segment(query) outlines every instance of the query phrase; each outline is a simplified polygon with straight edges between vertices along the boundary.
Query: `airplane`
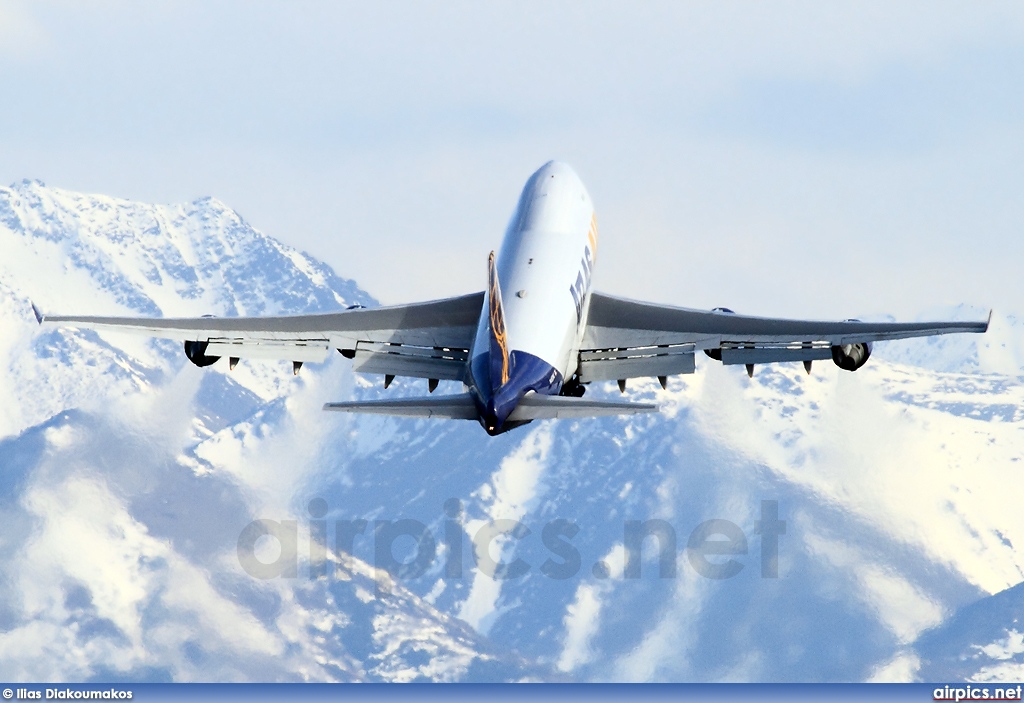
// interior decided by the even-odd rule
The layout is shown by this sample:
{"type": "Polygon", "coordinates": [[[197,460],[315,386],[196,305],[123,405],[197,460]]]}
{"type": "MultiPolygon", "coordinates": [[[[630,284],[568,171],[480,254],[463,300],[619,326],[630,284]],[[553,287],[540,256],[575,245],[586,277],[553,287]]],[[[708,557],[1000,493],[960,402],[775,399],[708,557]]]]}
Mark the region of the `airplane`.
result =
{"type": "Polygon", "coordinates": [[[802,362],[809,374],[813,361],[830,359],[841,369],[854,372],[868,362],[873,342],[952,333],[985,333],[989,322],[946,321],[910,323],[792,320],[739,315],[724,307],[706,311],[634,301],[590,290],[600,242],[592,200],[579,177],[567,164],[551,161],[532,174],[522,191],[499,252],[488,255],[486,290],[458,297],[371,309],[356,305],[344,311],[272,317],[143,318],[43,315],[32,305],[38,323],[84,329],[133,332],[182,342],[188,360],[203,368],[226,356],[230,370],[243,358],[293,361],[294,374],[306,362],[324,362],[334,348],[350,361],[356,372],[384,375],[384,389],[398,376],[428,379],[428,396],[327,403],[324,410],[401,416],[477,420],[492,437],[538,419],[587,417],[654,412],[659,406],[651,403],[584,399],[588,383],[615,380],[624,394],[627,378],[656,377],[664,389],[669,376],[695,372],[697,351],[725,365],[743,365],[752,377],[755,365],[778,362],[802,362]],[[433,397],[439,380],[462,381],[464,393],[433,397]]]}

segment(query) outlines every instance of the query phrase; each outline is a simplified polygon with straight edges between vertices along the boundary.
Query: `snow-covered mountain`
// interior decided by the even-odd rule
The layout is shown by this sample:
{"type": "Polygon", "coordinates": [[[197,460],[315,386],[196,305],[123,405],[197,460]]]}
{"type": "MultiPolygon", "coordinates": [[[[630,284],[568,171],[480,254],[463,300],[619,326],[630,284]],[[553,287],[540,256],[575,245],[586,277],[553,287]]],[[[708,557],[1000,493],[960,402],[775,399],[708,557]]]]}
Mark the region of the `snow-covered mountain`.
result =
{"type": "Polygon", "coordinates": [[[39,331],[26,308],[29,296],[44,309],[191,315],[269,314],[331,309],[374,300],[318,262],[264,236],[213,198],[171,208],[66,192],[28,181],[0,191],[0,299],[4,398],[0,445],[0,509],[6,529],[0,538],[0,676],[7,679],[372,680],[515,678],[533,675],[534,668],[506,650],[494,648],[462,622],[440,611],[361,561],[345,557],[333,580],[255,580],[240,569],[235,546],[242,528],[260,513],[287,520],[296,493],[315,469],[295,446],[272,476],[242,463],[209,462],[203,448],[233,432],[266,434],[297,421],[289,407],[312,390],[281,364],[242,365],[232,373],[204,373],[183,361],[180,346],[157,340],[107,339],[94,334],[39,331]]]}
{"type": "MultiPolygon", "coordinates": [[[[324,265],[265,236],[213,198],[179,206],[155,206],[66,192],[27,180],[0,192],[0,394],[0,511],[7,527],[0,535],[0,677],[11,679],[342,680],[836,680],[999,677],[1021,658],[1018,585],[1024,580],[1024,482],[1024,329],[1017,318],[997,310],[989,334],[880,344],[868,366],[852,375],[822,362],[809,377],[798,364],[760,367],[754,377],[709,361],[663,390],[654,382],[632,382],[628,394],[664,404],[660,416],[538,423],[492,439],[473,423],[337,416],[320,412],[322,402],[384,393],[375,377],[356,377],[340,355],[295,377],[284,364],[244,362],[236,369],[191,367],[176,344],[119,335],[39,330],[28,300],[51,312],[155,315],[264,314],[333,309],[374,300],[324,265]],[[256,578],[239,563],[238,540],[254,518],[296,524],[299,559],[296,577],[256,578]],[[733,554],[706,557],[713,564],[733,559],[740,570],[730,578],[708,578],[693,547],[715,529],[731,534],[733,554]],[[477,558],[517,562],[526,573],[496,580],[475,565],[471,535],[519,522],[477,558]],[[424,525],[429,536],[395,538],[394,559],[437,552],[418,574],[387,574],[383,534],[424,525]],[[634,521],[651,521],[663,537],[645,541],[639,578],[626,565],[634,521]],[[764,557],[774,538],[758,532],[776,507],[785,525],[775,562],[764,557]],[[310,535],[331,546],[330,562],[321,568],[310,535]],[[981,612],[984,627],[955,626],[981,612]]],[[[421,393],[426,383],[399,379],[387,393],[421,393]]],[[[272,540],[255,545],[264,562],[277,560],[272,540]]],[[[965,308],[927,315],[978,317],[986,312],[965,308]]]]}

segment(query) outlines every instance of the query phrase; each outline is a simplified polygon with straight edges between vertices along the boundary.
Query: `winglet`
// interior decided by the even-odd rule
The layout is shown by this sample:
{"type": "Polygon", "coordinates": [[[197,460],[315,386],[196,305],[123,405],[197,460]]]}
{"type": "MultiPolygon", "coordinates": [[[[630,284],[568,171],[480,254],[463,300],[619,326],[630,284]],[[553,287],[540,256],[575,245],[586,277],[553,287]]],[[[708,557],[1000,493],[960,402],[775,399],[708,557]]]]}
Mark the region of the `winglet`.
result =
{"type": "Polygon", "coordinates": [[[38,309],[36,305],[30,301],[30,304],[35,318],[38,324],[42,324],[45,318],[42,312],[38,309]]]}
{"type": "Polygon", "coordinates": [[[990,309],[988,317],[986,321],[985,330],[986,333],[990,325],[993,313],[993,309],[990,309]]]}

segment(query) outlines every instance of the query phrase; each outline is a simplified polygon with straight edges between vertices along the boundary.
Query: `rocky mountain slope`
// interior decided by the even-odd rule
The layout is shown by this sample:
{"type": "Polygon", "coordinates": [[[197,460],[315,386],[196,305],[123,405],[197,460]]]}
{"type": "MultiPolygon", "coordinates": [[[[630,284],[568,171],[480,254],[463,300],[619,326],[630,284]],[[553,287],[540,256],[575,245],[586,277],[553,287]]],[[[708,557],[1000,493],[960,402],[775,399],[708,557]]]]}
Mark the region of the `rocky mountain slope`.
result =
{"type": "MultiPolygon", "coordinates": [[[[12,679],[341,680],[500,680],[532,678],[599,680],[838,680],[993,677],[1020,658],[1017,586],[1023,581],[1024,331],[1017,318],[997,310],[989,334],[880,344],[868,366],[852,375],[820,362],[809,377],[798,364],[758,368],[754,378],[705,359],[693,376],[673,378],[666,392],[653,382],[631,382],[628,395],[664,404],[657,416],[538,423],[492,439],[475,424],[322,414],[322,402],[385,393],[376,377],[357,377],[340,355],[295,377],[284,364],[244,362],[235,370],[193,368],[175,344],[118,335],[38,329],[28,300],[52,312],[149,315],[266,314],[335,309],[373,298],[313,259],[261,234],[216,199],[175,206],[145,205],[22,182],[0,192],[0,416],[0,607],[0,677],[12,679]],[[297,525],[296,577],[256,578],[239,563],[238,541],[254,518],[297,525]],[[705,557],[712,564],[735,562],[731,578],[712,578],[691,546],[730,535],[729,554],[705,557]],[[772,536],[761,529],[776,509],[785,527],[772,560],[772,536]],[[655,532],[637,556],[631,533],[645,520],[655,532]],[[986,613],[983,628],[956,626],[977,611],[986,613]],[[471,542],[484,528],[496,536],[487,549],[471,542]],[[491,578],[489,560],[515,565],[491,578]],[[311,535],[332,549],[324,565],[311,535]]],[[[398,379],[386,394],[422,393],[426,382],[398,379]]],[[[263,563],[282,563],[271,539],[254,545],[263,563]]],[[[927,315],[977,317],[986,311],[964,308],[927,315]]],[[[618,396],[613,384],[589,393],[618,396]]]]}

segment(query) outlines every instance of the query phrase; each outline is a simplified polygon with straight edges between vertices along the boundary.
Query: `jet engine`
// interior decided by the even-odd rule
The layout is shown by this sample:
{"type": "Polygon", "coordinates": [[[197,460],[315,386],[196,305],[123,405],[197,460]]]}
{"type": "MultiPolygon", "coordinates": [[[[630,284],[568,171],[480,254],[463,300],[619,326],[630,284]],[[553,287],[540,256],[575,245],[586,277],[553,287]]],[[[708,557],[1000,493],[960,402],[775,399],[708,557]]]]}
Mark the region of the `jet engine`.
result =
{"type": "Polygon", "coordinates": [[[204,367],[209,366],[218,361],[220,357],[207,356],[206,352],[209,342],[185,341],[184,346],[185,353],[188,359],[197,367],[204,367]]]}
{"type": "Polygon", "coordinates": [[[849,371],[854,371],[860,368],[866,363],[870,356],[872,347],[870,342],[831,346],[831,352],[833,361],[839,368],[849,371]]]}

